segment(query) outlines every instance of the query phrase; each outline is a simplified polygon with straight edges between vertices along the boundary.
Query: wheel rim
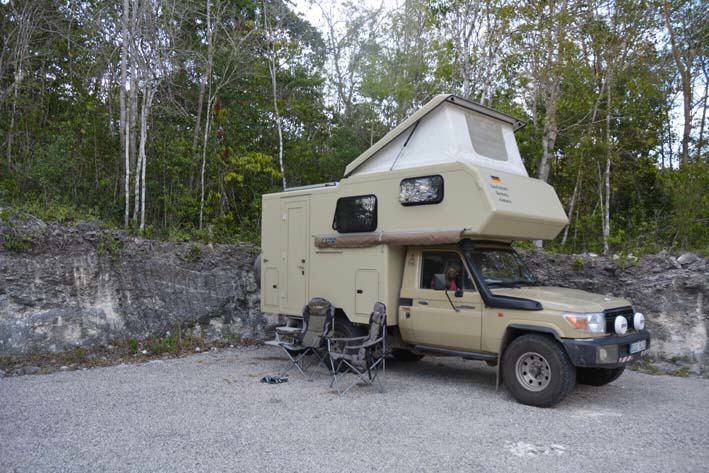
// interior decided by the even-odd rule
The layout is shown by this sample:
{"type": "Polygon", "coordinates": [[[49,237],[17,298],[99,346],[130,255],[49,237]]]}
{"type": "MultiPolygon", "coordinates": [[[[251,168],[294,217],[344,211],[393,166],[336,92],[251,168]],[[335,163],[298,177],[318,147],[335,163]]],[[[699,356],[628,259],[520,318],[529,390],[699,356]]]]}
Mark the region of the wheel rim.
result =
{"type": "Polygon", "coordinates": [[[551,370],[548,362],[541,354],[534,352],[527,352],[519,357],[516,364],[516,374],[518,382],[528,391],[537,392],[544,390],[548,386],[551,381],[551,370]]]}

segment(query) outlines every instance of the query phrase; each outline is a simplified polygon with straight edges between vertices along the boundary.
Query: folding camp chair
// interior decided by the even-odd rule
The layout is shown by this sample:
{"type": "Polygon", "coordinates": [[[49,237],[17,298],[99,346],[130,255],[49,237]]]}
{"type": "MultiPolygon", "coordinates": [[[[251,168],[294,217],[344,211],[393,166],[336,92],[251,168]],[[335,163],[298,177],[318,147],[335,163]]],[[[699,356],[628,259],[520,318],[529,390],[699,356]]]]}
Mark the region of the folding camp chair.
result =
{"type": "Polygon", "coordinates": [[[322,298],[313,298],[303,309],[302,325],[300,327],[284,326],[276,328],[276,339],[265,344],[282,347],[289,359],[289,363],[280,373],[281,377],[292,369],[296,369],[307,379],[312,379],[305,374],[312,364],[306,364],[306,356],[315,355],[318,360],[318,368],[321,364],[327,368],[325,363],[326,347],[325,337],[333,331],[335,309],[330,302],[322,298]]]}
{"type": "Polygon", "coordinates": [[[339,395],[342,396],[360,381],[370,385],[377,384],[381,393],[384,388],[378,375],[380,370],[384,374],[385,368],[386,309],[384,304],[379,302],[374,305],[369,322],[369,332],[365,336],[349,338],[342,338],[326,337],[331,368],[332,380],[330,386],[334,385],[339,395]],[[340,388],[341,379],[348,374],[354,378],[351,384],[344,389],[340,388]]]}

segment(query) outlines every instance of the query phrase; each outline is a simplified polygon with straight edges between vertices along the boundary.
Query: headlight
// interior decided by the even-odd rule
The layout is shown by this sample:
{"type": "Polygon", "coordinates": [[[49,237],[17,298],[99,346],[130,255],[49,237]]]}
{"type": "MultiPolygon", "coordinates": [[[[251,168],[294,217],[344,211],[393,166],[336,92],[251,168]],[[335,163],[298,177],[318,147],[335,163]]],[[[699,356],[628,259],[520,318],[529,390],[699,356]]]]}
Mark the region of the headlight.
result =
{"type": "Polygon", "coordinates": [[[634,315],[633,322],[633,326],[636,331],[640,331],[644,329],[645,327],[645,318],[643,314],[637,311],[634,315]]]}
{"type": "Polygon", "coordinates": [[[628,326],[628,324],[626,318],[622,316],[617,316],[614,321],[614,328],[615,332],[619,335],[623,335],[627,332],[628,326]]]}
{"type": "Polygon", "coordinates": [[[566,321],[575,329],[581,331],[592,333],[604,333],[606,330],[604,313],[585,313],[581,314],[575,313],[566,313],[562,315],[566,321]]]}

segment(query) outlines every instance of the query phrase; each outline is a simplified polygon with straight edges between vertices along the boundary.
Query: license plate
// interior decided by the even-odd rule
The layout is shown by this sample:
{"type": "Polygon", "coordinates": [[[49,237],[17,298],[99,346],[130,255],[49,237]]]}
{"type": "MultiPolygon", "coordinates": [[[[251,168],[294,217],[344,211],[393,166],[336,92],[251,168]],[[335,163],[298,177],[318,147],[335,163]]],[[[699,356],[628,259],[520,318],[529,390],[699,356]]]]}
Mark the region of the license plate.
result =
{"type": "Polygon", "coordinates": [[[642,351],[646,349],[646,340],[642,340],[633,343],[629,345],[629,353],[632,354],[642,351]]]}

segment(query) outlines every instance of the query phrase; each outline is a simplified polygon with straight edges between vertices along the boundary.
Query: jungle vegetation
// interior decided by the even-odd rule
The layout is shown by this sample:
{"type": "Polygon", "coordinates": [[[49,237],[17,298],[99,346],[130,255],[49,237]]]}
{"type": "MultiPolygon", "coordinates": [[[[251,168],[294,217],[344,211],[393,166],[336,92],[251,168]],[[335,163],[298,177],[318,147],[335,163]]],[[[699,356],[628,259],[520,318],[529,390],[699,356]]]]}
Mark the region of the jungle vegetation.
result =
{"type": "Polygon", "coordinates": [[[572,222],[550,247],[564,252],[630,252],[709,248],[709,166],[707,116],[709,9],[705,0],[407,0],[376,2],[305,0],[0,0],[0,205],[63,221],[89,217],[154,238],[218,241],[259,241],[260,195],[291,186],[339,180],[345,165],[436,93],[454,93],[514,115],[527,122],[517,138],[528,172],[554,185],[572,222]]]}

